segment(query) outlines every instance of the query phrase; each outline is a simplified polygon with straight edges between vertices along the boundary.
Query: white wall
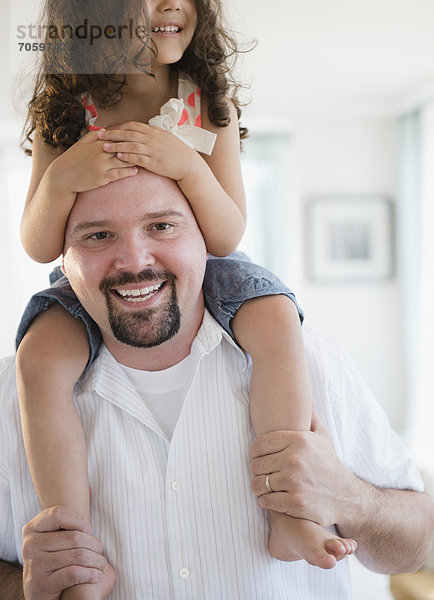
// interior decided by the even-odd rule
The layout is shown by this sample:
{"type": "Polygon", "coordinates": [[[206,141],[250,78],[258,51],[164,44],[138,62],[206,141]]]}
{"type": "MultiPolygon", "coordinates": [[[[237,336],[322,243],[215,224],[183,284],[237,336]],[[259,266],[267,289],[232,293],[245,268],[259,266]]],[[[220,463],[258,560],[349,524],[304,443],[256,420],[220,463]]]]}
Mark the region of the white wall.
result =
{"type": "MultiPolygon", "coordinates": [[[[302,268],[299,289],[299,294],[307,315],[306,322],[343,343],[355,360],[379,400],[387,411],[395,428],[404,428],[406,394],[401,301],[397,276],[390,280],[361,284],[339,284],[327,285],[313,282],[306,276],[306,269],[302,268]]],[[[395,200],[397,183],[397,124],[394,119],[367,117],[340,118],[334,117],[306,117],[295,121],[294,132],[298,158],[301,213],[310,196],[327,193],[360,194],[382,194],[395,200]]],[[[304,254],[306,240],[300,240],[298,247],[300,252],[304,254]]],[[[302,232],[306,234],[301,222],[302,232]]],[[[299,263],[303,265],[302,255],[299,263]]]]}
{"type": "Polygon", "coordinates": [[[10,22],[10,6],[8,1],[2,0],[0,3],[0,75],[2,84],[0,96],[0,122],[2,125],[2,135],[4,132],[3,128],[5,124],[10,124],[12,121],[17,119],[17,115],[14,104],[14,95],[16,80],[16,74],[11,72],[10,63],[10,49],[15,48],[14,43],[14,33],[11,29],[10,22]]]}

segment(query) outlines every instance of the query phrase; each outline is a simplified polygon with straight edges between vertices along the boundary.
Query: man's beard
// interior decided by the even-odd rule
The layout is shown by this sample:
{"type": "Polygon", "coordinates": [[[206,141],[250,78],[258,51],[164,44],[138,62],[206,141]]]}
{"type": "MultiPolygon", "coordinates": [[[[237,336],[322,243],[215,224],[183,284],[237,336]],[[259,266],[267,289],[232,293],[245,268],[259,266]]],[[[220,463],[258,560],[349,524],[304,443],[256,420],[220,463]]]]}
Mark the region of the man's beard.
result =
{"type": "Polygon", "coordinates": [[[100,290],[105,294],[108,313],[109,323],[113,334],[117,340],[125,344],[139,348],[147,348],[159,345],[171,339],[180,329],[181,316],[176,293],[175,276],[170,271],[156,272],[149,270],[145,270],[135,275],[127,272],[116,277],[104,279],[100,285],[100,290]],[[146,308],[135,311],[125,311],[116,303],[110,290],[129,284],[140,284],[147,281],[157,281],[165,280],[164,286],[170,286],[171,292],[165,303],[154,308],[146,308]]]}

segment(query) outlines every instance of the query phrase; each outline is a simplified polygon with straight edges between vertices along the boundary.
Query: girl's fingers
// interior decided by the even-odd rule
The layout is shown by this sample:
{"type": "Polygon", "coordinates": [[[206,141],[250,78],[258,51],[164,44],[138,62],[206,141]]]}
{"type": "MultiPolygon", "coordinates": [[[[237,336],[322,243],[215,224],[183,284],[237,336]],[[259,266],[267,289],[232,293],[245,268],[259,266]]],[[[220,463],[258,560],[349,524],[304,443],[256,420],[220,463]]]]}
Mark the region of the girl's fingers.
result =
{"type": "Polygon", "coordinates": [[[105,152],[114,153],[128,153],[149,155],[149,151],[146,144],[139,142],[119,142],[115,143],[105,143],[103,147],[105,152]]]}
{"type": "Polygon", "coordinates": [[[133,161],[129,162],[131,161],[124,160],[120,157],[116,155],[114,155],[110,160],[107,167],[107,171],[116,168],[120,168],[124,169],[129,166],[134,167],[138,164],[137,163],[133,161]]]}
{"type": "Polygon", "coordinates": [[[106,132],[105,138],[100,139],[101,142],[124,142],[122,141],[131,142],[144,142],[148,136],[149,132],[145,133],[141,132],[125,131],[111,130],[110,132],[106,132]]]}
{"type": "Polygon", "coordinates": [[[154,129],[149,126],[143,126],[147,128],[141,130],[121,129],[115,129],[103,132],[98,135],[98,139],[102,140],[111,141],[139,141],[143,139],[154,129]]]}
{"type": "Polygon", "coordinates": [[[148,168],[152,157],[146,155],[130,153],[118,153],[117,156],[120,160],[129,163],[140,166],[144,168],[148,168]]]}
{"type": "Polygon", "coordinates": [[[138,171],[137,167],[126,168],[124,167],[122,168],[116,168],[112,169],[107,172],[108,179],[107,183],[120,179],[136,175],[138,171]]]}

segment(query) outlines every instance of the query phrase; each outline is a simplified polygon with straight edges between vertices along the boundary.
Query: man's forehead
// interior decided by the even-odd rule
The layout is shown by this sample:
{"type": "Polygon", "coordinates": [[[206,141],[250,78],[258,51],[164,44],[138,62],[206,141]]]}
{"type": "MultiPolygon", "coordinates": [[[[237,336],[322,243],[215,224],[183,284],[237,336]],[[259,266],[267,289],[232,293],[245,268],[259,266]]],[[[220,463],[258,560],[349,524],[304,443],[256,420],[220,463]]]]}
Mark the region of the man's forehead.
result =
{"type": "Polygon", "coordinates": [[[81,222],[105,222],[132,217],[141,220],[164,217],[169,215],[188,218],[192,213],[188,203],[177,184],[173,181],[163,177],[155,176],[150,177],[148,172],[145,176],[141,173],[90,191],[79,194],[70,216],[69,226],[74,228],[81,222]]]}

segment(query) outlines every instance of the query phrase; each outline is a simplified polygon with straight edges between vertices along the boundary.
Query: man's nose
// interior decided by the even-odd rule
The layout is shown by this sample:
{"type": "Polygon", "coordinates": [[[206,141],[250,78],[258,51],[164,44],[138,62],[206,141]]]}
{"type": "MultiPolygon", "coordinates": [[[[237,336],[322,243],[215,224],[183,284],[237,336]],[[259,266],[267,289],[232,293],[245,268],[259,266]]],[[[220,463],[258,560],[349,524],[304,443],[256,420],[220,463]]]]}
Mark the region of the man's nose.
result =
{"type": "Polygon", "coordinates": [[[152,242],[139,234],[135,234],[129,236],[122,240],[117,249],[117,255],[113,266],[119,271],[130,271],[136,273],[140,272],[145,268],[155,264],[155,257],[152,248],[152,242]]]}

